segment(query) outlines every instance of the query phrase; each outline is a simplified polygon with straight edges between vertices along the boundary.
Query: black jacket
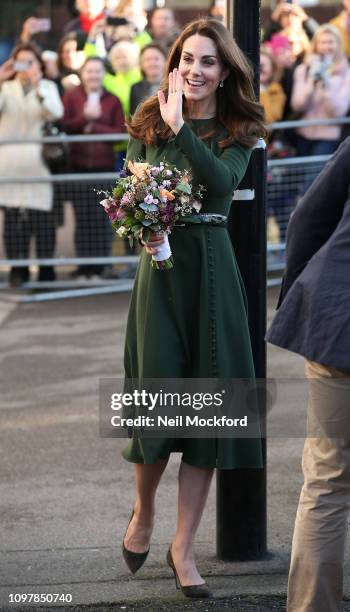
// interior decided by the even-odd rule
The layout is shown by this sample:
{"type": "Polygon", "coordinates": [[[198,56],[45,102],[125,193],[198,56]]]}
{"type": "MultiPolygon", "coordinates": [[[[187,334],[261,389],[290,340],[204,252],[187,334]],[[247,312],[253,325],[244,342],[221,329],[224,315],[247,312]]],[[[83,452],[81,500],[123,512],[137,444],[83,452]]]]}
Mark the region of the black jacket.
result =
{"type": "Polygon", "coordinates": [[[277,313],[267,335],[267,341],[302,355],[311,360],[327,365],[350,370],[350,169],[350,137],[344,141],[297,206],[291,217],[287,231],[287,265],[282,287],[277,313]]]}
{"type": "Polygon", "coordinates": [[[154,93],[154,88],[151,83],[149,83],[145,78],[139,82],[134,84],[131,89],[130,98],[130,110],[131,116],[135,112],[138,105],[154,93]]]}

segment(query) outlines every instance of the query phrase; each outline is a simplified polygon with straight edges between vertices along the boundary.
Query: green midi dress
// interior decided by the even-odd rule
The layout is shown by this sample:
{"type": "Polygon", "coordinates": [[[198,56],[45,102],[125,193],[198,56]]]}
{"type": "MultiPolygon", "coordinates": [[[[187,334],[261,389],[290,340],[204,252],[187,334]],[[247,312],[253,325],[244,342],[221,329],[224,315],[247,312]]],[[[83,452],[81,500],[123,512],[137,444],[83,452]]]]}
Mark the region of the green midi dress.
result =
{"type": "MultiPolygon", "coordinates": [[[[245,294],[227,227],[194,224],[186,227],[175,227],[169,237],[175,267],[169,270],[155,270],[150,265],[151,256],[143,248],[137,271],[128,316],[124,357],[125,377],[135,379],[156,378],[254,378],[254,370],[247,319],[245,294]]],[[[175,137],[157,147],[143,144],[134,139],[130,140],[127,152],[127,160],[138,161],[142,159],[154,165],[165,159],[179,169],[192,168],[193,182],[206,187],[201,213],[215,213],[228,216],[234,190],[244,176],[251,152],[237,143],[222,150],[217,142],[226,134],[222,128],[216,128],[216,134],[202,141],[200,134],[213,132],[215,124],[212,119],[188,120],[175,137]]],[[[126,460],[138,463],[152,464],[159,458],[167,458],[172,451],[182,452],[182,460],[194,466],[225,469],[262,467],[261,439],[255,438],[141,438],[135,429],[122,455],[126,460]]]]}

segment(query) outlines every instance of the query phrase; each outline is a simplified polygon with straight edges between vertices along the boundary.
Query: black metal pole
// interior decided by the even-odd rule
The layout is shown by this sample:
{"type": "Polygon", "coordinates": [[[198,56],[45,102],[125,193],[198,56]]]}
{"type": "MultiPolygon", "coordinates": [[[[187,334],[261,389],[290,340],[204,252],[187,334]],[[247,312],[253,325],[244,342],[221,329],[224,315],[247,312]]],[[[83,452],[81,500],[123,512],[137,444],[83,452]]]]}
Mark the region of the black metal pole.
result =
{"type": "MultiPolygon", "coordinates": [[[[265,148],[258,148],[253,151],[247,172],[239,188],[241,190],[253,190],[254,196],[251,200],[233,201],[229,224],[229,230],[240,270],[245,284],[248,301],[248,313],[256,377],[266,378],[266,348],[264,340],[266,325],[266,202],[265,194],[266,154],[265,148]]],[[[262,469],[217,470],[217,555],[220,560],[252,560],[262,558],[267,553],[266,532],[266,468],[262,469]]],[[[259,93],[260,0],[227,0],[227,25],[240,47],[248,57],[255,70],[255,86],[257,98],[259,93]]],[[[264,466],[266,466],[266,443],[263,439],[264,466]]],[[[260,405],[260,410],[264,411],[264,406],[260,405]]]]}

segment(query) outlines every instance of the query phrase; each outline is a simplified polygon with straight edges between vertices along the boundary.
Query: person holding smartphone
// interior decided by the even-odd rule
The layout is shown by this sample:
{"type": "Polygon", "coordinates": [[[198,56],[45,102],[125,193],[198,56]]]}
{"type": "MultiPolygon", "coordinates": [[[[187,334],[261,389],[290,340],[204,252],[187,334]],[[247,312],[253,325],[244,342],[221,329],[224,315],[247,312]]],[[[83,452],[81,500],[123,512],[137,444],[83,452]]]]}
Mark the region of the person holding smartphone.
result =
{"type": "MultiPolygon", "coordinates": [[[[312,41],[311,52],[299,66],[295,69],[294,74],[291,103],[293,111],[299,114],[301,120],[340,118],[345,117],[350,107],[350,70],[348,62],[343,52],[341,40],[338,30],[330,24],[325,24],[319,28],[312,41]]],[[[331,154],[336,150],[341,132],[341,127],[336,125],[317,126],[301,127],[296,130],[297,136],[297,154],[301,156],[331,154]]]]}
{"type": "MultiPolygon", "coordinates": [[[[16,183],[16,177],[48,177],[49,173],[42,156],[42,145],[37,143],[26,144],[3,144],[1,148],[0,169],[0,177],[14,177],[13,183],[0,184],[0,205],[4,207],[4,241],[6,257],[10,259],[27,258],[29,254],[31,236],[36,238],[36,253],[39,258],[50,258],[54,256],[55,242],[55,225],[52,213],[53,199],[52,185],[48,182],[38,183],[16,183]]],[[[64,113],[57,87],[54,83],[43,78],[44,68],[39,51],[33,44],[20,44],[14,49],[10,60],[0,69],[0,139],[41,139],[44,122],[58,120],[64,113]]],[[[10,271],[9,280],[12,285],[19,285],[29,280],[29,267],[13,267],[10,271]]],[[[38,280],[53,281],[55,276],[52,266],[40,266],[38,280]]]]}

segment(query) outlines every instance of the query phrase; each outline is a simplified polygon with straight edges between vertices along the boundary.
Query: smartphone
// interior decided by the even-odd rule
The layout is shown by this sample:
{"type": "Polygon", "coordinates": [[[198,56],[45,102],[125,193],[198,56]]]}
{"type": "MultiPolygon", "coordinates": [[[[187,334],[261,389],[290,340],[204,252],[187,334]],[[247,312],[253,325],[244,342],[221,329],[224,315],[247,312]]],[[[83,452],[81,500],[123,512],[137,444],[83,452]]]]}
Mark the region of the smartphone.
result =
{"type": "Polygon", "coordinates": [[[128,20],[122,17],[116,17],[108,16],[106,20],[106,22],[107,24],[115,27],[124,25],[128,25],[128,20]]]}
{"type": "Polygon", "coordinates": [[[51,30],[51,19],[49,18],[37,18],[36,21],[36,31],[39,32],[47,32],[51,30]]]}
{"type": "Polygon", "coordinates": [[[13,64],[13,68],[15,72],[19,72],[26,71],[30,68],[31,64],[31,62],[25,61],[15,61],[13,64]]]}
{"type": "Polygon", "coordinates": [[[90,92],[87,97],[87,101],[89,105],[95,105],[99,104],[100,98],[100,96],[99,92],[90,92]]]}

